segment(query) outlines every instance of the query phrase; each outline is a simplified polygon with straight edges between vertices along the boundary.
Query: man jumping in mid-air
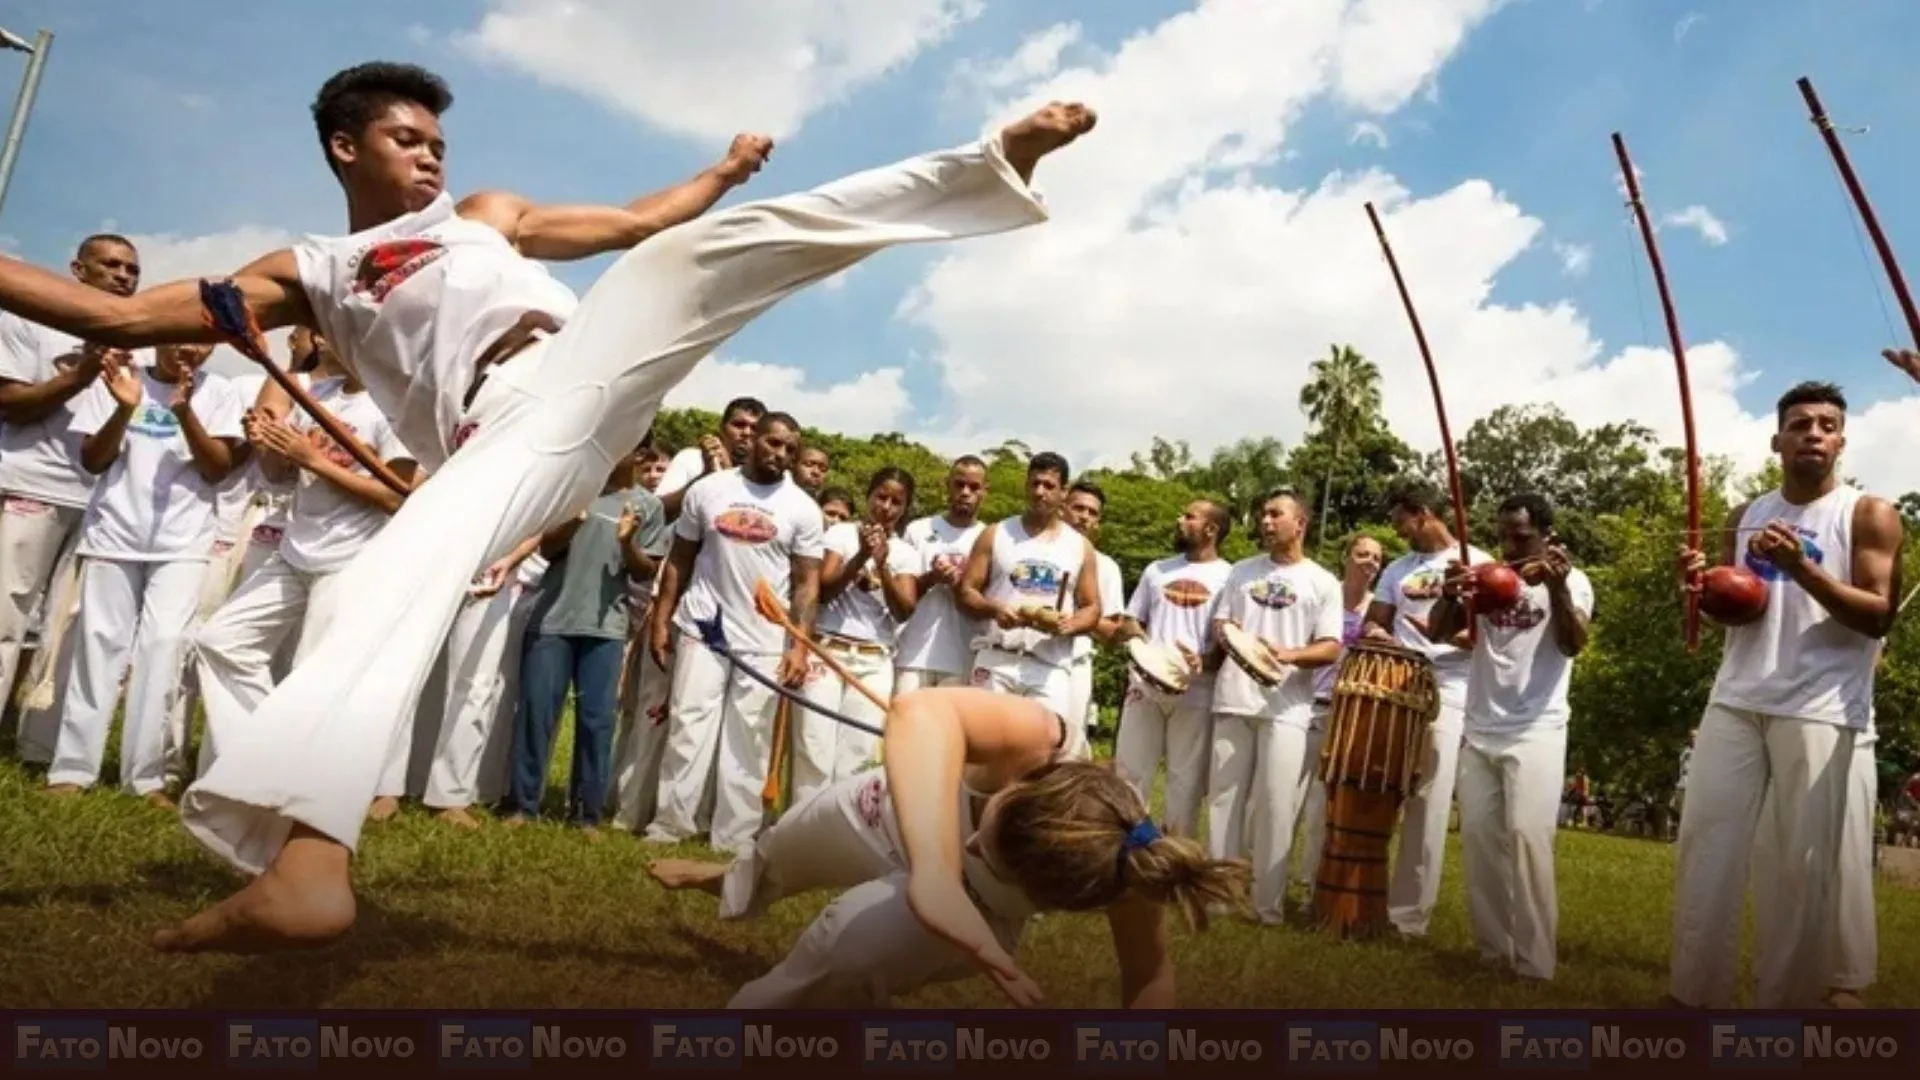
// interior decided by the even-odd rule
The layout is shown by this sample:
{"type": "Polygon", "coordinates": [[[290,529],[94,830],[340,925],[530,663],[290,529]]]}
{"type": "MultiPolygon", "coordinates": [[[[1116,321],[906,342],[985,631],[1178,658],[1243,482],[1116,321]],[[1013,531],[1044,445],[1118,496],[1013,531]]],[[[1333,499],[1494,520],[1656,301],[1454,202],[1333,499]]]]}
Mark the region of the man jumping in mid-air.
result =
{"type": "MultiPolygon", "coordinates": [[[[325,944],[350,929],[356,912],[348,865],[395,727],[407,720],[473,574],[523,539],[579,512],[598,492],[616,456],[638,443],[665,396],[706,354],[780,299],[892,245],[992,234],[1038,223],[1048,215],[1027,186],[1038,159],[1092,129],[1095,114],[1078,104],[1053,103],[980,142],[853,175],[811,191],[700,215],[764,164],[771,139],[737,136],[723,161],[686,182],[623,207],[544,207],[498,191],[454,201],[444,190],[440,118],[452,99],[441,79],[414,66],[374,63],[339,72],[322,87],[313,109],[321,142],[346,196],[351,237],[308,239],[246,265],[233,277],[260,329],[306,324],[326,335],[431,478],[344,571],[339,588],[364,602],[331,624],[302,662],[246,720],[218,733],[222,756],[182,800],[185,825],[202,843],[256,878],[239,893],[155,937],[164,951],[255,951],[325,944]],[[580,301],[533,259],[574,260],[630,248],[580,301]]],[[[12,259],[0,258],[0,309],[117,348],[217,339],[204,325],[199,282],[170,283],[127,298],[106,294],[12,259]]]]}

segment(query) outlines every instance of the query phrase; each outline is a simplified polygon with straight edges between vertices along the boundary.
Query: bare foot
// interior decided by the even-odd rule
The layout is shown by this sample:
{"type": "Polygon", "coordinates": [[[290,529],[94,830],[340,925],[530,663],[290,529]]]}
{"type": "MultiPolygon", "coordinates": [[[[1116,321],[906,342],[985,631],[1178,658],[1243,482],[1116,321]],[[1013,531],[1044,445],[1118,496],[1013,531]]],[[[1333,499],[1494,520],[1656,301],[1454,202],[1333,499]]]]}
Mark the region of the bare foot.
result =
{"type": "Polygon", "coordinates": [[[388,796],[382,796],[375,799],[370,806],[367,815],[367,820],[376,823],[388,821],[398,814],[400,807],[399,801],[396,797],[388,796]]]}
{"type": "Polygon", "coordinates": [[[149,805],[158,808],[168,810],[177,810],[179,806],[163,791],[155,791],[147,794],[144,798],[149,805]]]}
{"type": "Polygon", "coordinates": [[[329,944],[351,929],[355,916],[355,902],[349,878],[350,851],[338,842],[298,826],[286,845],[265,872],[235,895],[154,936],[151,943],[156,950],[173,953],[213,952],[228,953],[254,953],[315,948],[329,944]]]}
{"type": "Polygon", "coordinates": [[[85,790],[81,785],[65,783],[49,785],[44,792],[49,796],[62,798],[79,795],[85,790]]]}
{"type": "Polygon", "coordinates": [[[502,825],[507,828],[514,829],[521,828],[529,824],[530,819],[525,815],[518,813],[514,813],[503,820],[502,825]]]}
{"type": "Polygon", "coordinates": [[[1828,995],[1825,1003],[1829,1008],[1840,1009],[1865,1009],[1866,1005],[1860,995],[1855,991],[1844,989],[1834,989],[1828,995]]]}
{"type": "Polygon", "coordinates": [[[1098,117],[1094,111],[1078,103],[1053,102],[1004,129],[1001,134],[1002,148],[1008,162],[1025,182],[1031,182],[1032,173],[1040,158],[1070,143],[1093,128],[1098,117]]]}
{"type": "Polygon", "coordinates": [[[480,820],[472,816],[466,807],[456,807],[442,810],[435,816],[441,822],[460,829],[475,830],[482,828],[480,820]]]}
{"type": "Polygon", "coordinates": [[[668,890],[697,889],[718,896],[727,870],[727,864],[677,859],[656,860],[649,865],[649,873],[668,890]]]}

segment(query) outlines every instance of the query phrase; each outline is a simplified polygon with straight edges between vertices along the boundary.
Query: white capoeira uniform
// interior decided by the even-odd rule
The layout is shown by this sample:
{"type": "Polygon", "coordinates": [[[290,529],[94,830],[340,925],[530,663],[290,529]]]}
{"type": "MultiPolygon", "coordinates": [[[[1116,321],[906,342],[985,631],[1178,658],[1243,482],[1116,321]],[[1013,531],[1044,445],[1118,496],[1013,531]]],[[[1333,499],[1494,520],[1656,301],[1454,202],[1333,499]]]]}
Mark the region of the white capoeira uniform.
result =
{"type": "MultiPolygon", "coordinates": [[[[1522,976],[1549,981],[1555,975],[1558,912],[1553,848],[1565,770],[1572,657],[1562,652],[1554,638],[1547,585],[1526,585],[1516,605],[1498,612],[1477,615],[1458,777],[1463,862],[1471,928],[1482,959],[1506,963],[1522,976]]],[[[1571,605],[1583,616],[1592,616],[1594,597],[1591,582],[1579,568],[1570,568],[1565,582],[1571,605]]]]}
{"type": "MultiPolygon", "coordinates": [[[[1325,784],[1316,777],[1331,710],[1340,661],[1316,670],[1314,697],[1306,753],[1306,779],[1301,792],[1301,845],[1294,872],[1294,881],[1310,886],[1316,884],[1326,829],[1327,790],[1325,784]]],[[[1342,616],[1342,661],[1346,646],[1359,639],[1365,628],[1365,607],[1369,601],[1363,601],[1362,611],[1346,610],[1342,616]]]]}
{"type": "Polygon", "coordinates": [[[340,587],[359,599],[257,710],[247,730],[185,797],[183,820],[197,838],[238,867],[259,872],[276,856],[296,822],[355,846],[395,724],[409,714],[475,573],[525,538],[567,519],[597,497],[614,462],[637,446],[665,395],[717,346],[779,300],[890,246],[1004,232],[1046,220],[1046,211],[1006,160],[997,136],[838,180],[809,192],[727,208],[655,235],[616,260],[582,301],[492,229],[456,216],[451,197],[351,237],[305,240],[293,249],[319,327],[433,477],[343,573],[340,587]],[[481,351],[531,310],[545,311],[566,325],[494,370],[465,405],[481,351]]]}
{"type": "MultiPolygon", "coordinates": [[[[1220,666],[1214,689],[1210,776],[1207,781],[1210,855],[1217,859],[1236,859],[1251,854],[1253,876],[1252,902],[1256,916],[1267,924],[1283,923],[1289,861],[1303,789],[1313,767],[1307,756],[1316,670],[1290,667],[1278,685],[1264,688],[1229,655],[1220,666]]],[[[1309,558],[1283,564],[1264,552],[1233,564],[1212,613],[1215,620],[1235,622],[1255,636],[1284,648],[1297,649],[1321,640],[1338,641],[1343,602],[1340,581],[1309,558]]]]}
{"type": "MultiPolygon", "coordinates": [[[[231,726],[242,723],[274,687],[273,661],[290,638],[298,637],[294,660],[303,659],[307,646],[354,600],[338,591],[338,573],[389,522],[388,512],[364,502],[309,471],[301,470],[286,518],[286,529],[276,549],[192,637],[191,655],[207,709],[208,730],[199,762],[203,773],[218,755],[220,739],[231,726]]],[[[346,392],[343,379],[335,377],[312,386],[313,397],[384,462],[411,460],[389,423],[365,392],[346,392]]],[[[288,417],[291,426],[336,464],[363,476],[367,471],[300,411],[288,417]]]]}
{"type": "MultiPolygon", "coordinates": [[[[78,400],[95,388],[91,384],[37,422],[0,424],[0,711],[4,711],[14,687],[22,653],[37,625],[42,628],[39,647],[48,654],[35,667],[53,662],[71,606],[77,584],[80,525],[98,479],[80,463],[81,436],[71,429],[78,400]]],[[[0,312],[0,380],[32,385],[46,382],[77,362],[84,344],[76,337],[0,312]]],[[[51,758],[59,714],[47,709],[23,712],[17,745],[22,760],[42,764],[51,758]]]]}
{"type": "Polygon", "coordinates": [[[620,722],[613,749],[613,770],[609,800],[611,805],[610,820],[625,831],[635,832],[648,824],[657,810],[661,760],[667,731],[666,702],[671,675],[653,660],[647,637],[647,628],[658,574],[652,579],[628,583],[630,636],[624,664],[619,707],[620,722]]]}
{"type": "Polygon", "coordinates": [[[673,619],[676,638],[670,692],[670,723],[662,753],[659,804],[646,838],[675,843],[697,834],[697,811],[713,775],[712,847],[738,852],[749,847],[763,826],[762,787],[771,767],[772,737],[779,694],[732,665],[747,664],[771,679],[788,644],[786,632],[755,611],[755,585],[764,579],[784,603],[790,603],[793,558],[822,558],[822,518],[817,504],[787,476],[769,485],[750,481],[738,467],[705,476],[687,489],[674,537],[700,546],[673,619]],[[695,621],[719,617],[735,660],[729,661],[702,644],[695,621]]]}
{"type": "MultiPolygon", "coordinates": [[[[425,704],[430,716],[437,706],[440,720],[422,803],[432,809],[458,809],[497,802],[506,792],[511,759],[513,720],[517,707],[522,642],[549,563],[536,551],[520,564],[500,590],[489,597],[467,597],[454,620],[444,648],[445,700],[425,704]]],[[[390,743],[379,786],[391,788],[396,751],[390,743]]]]}
{"type": "MultiPolygon", "coordinates": [[[[1193,836],[1197,829],[1199,805],[1206,788],[1213,727],[1214,676],[1204,671],[1192,675],[1184,693],[1170,695],[1145,682],[1137,672],[1130,672],[1115,745],[1116,772],[1137,792],[1144,805],[1151,805],[1152,788],[1163,759],[1167,765],[1163,826],[1176,835],[1193,836]]],[[[1181,554],[1149,564],[1136,586],[1127,612],[1153,642],[1184,647],[1197,657],[1205,658],[1214,647],[1215,604],[1234,566],[1221,558],[1196,563],[1181,554]]]]}
{"type": "MultiPolygon", "coordinates": [[[[1032,535],[1017,515],[994,525],[985,597],[991,603],[1019,606],[1024,603],[1061,610],[1066,616],[1074,613],[1077,585],[1070,583],[1064,602],[1059,597],[1061,581],[1069,574],[1077,578],[1084,563],[1087,540],[1063,520],[1057,520],[1048,533],[1032,535]]],[[[971,680],[974,686],[1041,701],[1057,715],[1072,716],[1069,672],[1074,640],[1027,626],[1008,631],[989,619],[982,621],[980,635],[974,642],[976,652],[971,680]]]]}
{"type": "MultiPolygon", "coordinates": [[[[940,584],[922,592],[909,619],[899,627],[895,660],[895,692],[902,695],[918,689],[967,685],[973,666],[973,640],[980,632],[978,621],[959,612],[951,586],[940,584]]],[[[943,513],[915,520],[906,527],[901,538],[916,550],[924,574],[940,566],[963,570],[969,554],[985,524],[976,520],[963,527],[953,525],[943,513]]]]}
{"type": "MultiPolygon", "coordinates": [[[[215,489],[197,471],[180,421],[167,404],[175,388],[144,368],[136,370],[144,393],[127,424],[120,452],[97,486],[82,525],[80,609],[73,632],[77,639],[49,784],[90,786],[97,781],[123,674],[131,657],[121,744],[120,785],[137,796],[163,791],[169,710],[180,681],[186,636],[195,613],[215,531],[215,489]]],[[[239,441],[244,404],[227,379],[203,370],[195,373],[190,407],[210,438],[239,441]]],[[[80,396],[71,429],[84,436],[99,431],[119,407],[102,384],[80,396]]]]}
{"type": "MultiPolygon", "coordinates": [[[[1829,988],[1840,862],[1856,738],[1870,726],[1878,641],[1844,627],[1830,612],[1771,564],[1748,554],[1744,563],[1769,584],[1768,606],[1757,622],[1727,628],[1723,659],[1697,735],[1679,836],[1671,994],[1689,1007],[1720,1008],[1732,1005],[1737,974],[1742,901],[1757,828],[1771,830],[1779,872],[1757,889],[1772,893],[1755,936],[1756,1007],[1795,1008],[1818,1005],[1829,988]],[[1776,803],[1765,819],[1760,810],[1770,787],[1776,803]]],[[[1742,517],[1746,524],[1787,521],[1799,532],[1806,557],[1840,582],[1851,581],[1853,516],[1862,493],[1843,484],[1805,506],[1788,503],[1776,489],[1753,500],[1742,517]]]]}
{"type": "MultiPolygon", "coordinates": [[[[1069,671],[1069,719],[1078,721],[1089,737],[1098,728],[1098,711],[1093,692],[1093,679],[1096,644],[1092,634],[1075,636],[1072,645],[1072,659],[1069,671]]],[[[1123,576],[1116,561],[1096,548],[1097,582],[1102,609],[1102,621],[1124,613],[1126,596],[1123,576]]]]}
{"type": "MultiPolygon", "coordinates": [[[[820,610],[816,626],[819,643],[852,674],[884,700],[892,699],[897,622],[881,590],[880,570],[870,560],[842,593],[820,610]]],[[[797,732],[793,742],[792,800],[796,805],[822,789],[863,770],[876,759],[881,741],[874,736],[797,706],[792,714],[797,732]]],[[[884,729],[886,711],[849,685],[839,675],[822,665],[817,675],[810,677],[804,691],[808,701],[884,729]]],[[[902,537],[892,536],[886,548],[884,574],[911,577],[922,571],[917,550],[902,537]]],[[[860,548],[859,524],[848,521],[825,530],[823,549],[850,561],[860,548]]]]}
{"type": "MultiPolygon", "coordinates": [[[[1439,596],[1446,566],[1459,560],[1458,543],[1432,553],[1410,552],[1386,566],[1376,587],[1376,600],[1394,608],[1393,638],[1398,645],[1423,654],[1432,661],[1440,700],[1439,713],[1429,728],[1429,741],[1420,769],[1420,779],[1402,809],[1401,829],[1388,894],[1389,917],[1402,935],[1424,936],[1438,897],[1457,770],[1470,657],[1465,650],[1429,641],[1410,621],[1428,619],[1439,596]]],[[[1492,560],[1481,548],[1469,548],[1471,566],[1492,560]]]]}
{"type": "MultiPolygon", "coordinates": [[[[721,889],[720,918],[755,918],[780,899],[818,889],[846,889],[816,917],[791,950],[770,972],[741,988],[727,1005],[728,1009],[774,1009],[816,1004],[886,1006],[892,997],[932,984],[965,978],[979,970],[967,956],[923,926],[906,901],[908,863],[885,773],[878,770],[843,780],[789,810],[729,867],[721,889]]],[[[966,847],[986,797],[963,788],[959,793],[964,882],[1004,950],[1013,955],[1035,907],[1020,889],[1000,879],[966,847]]],[[[1085,759],[1084,744],[1071,739],[1072,722],[1062,721],[1062,742],[1056,760],[1085,759]]]]}

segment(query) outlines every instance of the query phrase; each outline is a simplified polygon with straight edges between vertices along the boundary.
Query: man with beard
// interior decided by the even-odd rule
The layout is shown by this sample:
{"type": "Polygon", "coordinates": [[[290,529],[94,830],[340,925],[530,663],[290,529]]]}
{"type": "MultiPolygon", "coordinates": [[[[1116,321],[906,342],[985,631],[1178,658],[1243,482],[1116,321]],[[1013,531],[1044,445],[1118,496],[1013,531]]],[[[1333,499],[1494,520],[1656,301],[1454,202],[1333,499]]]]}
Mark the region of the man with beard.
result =
{"type": "MultiPolygon", "coordinates": [[[[1463,713],[1471,658],[1464,632],[1443,643],[1428,638],[1426,618],[1441,595],[1446,566],[1458,561],[1459,545],[1443,517],[1448,507],[1440,494],[1421,482],[1398,484],[1388,497],[1389,517],[1396,532],[1412,549],[1383,570],[1367,619],[1366,634],[1423,654],[1432,661],[1440,699],[1440,711],[1430,726],[1418,784],[1404,806],[1393,875],[1388,894],[1389,916],[1400,934],[1424,937],[1438,896],[1464,722],[1463,713]]],[[[1472,565],[1490,561],[1490,556],[1476,547],[1469,550],[1472,565]]]]}
{"type": "Polygon", "coordinates": [[[1209,500],[1197,500],[1186,507],[1173,533],[1175,555],[1149,564],[1140,577],[1115,640],[1119,644],[1139,637],[1174,646],[1190,666],[1190,679],[1183,693],[1169,694],[1146,682],[1137,671],[1130,673],[1115,746],[1116,768],[1145,803],[1150,803],[1154,779],[1164,758],[1167,776],[1162,826],[1172,835],[1191,836],[1195,831],[1201,797],[1206,785],[1212,731],[1213,675],[1203,669],[1203,661],[1215,648],[1213,620],[1216,599],[1231,569],[1217,551],[1230,530],[1231,518],[1224,508],[1209,500]]]}
{"type": "Polygon", "coordinates": [[[986,462],[969,454],[955,460],[946,477],[947,506],[945,512],[918,519],[907,526],[902,539],[916,550],[923,570],[916,580],[917,601],[912,616],[899,628],[895,696],[925,687],[966,685],[973,666],[973,640],[981,628],[957,609],[955,593],[974,543],[985,526],[977,517],[988,487],[986,462]]]}
{"type": "MultiPolygon", "coordinates": [[[[21,650],[54,581],[67,581],[77,572],[75,549],[83,516],[98,479],[79,463],[80,436],[71,430],[77,396],[95,385],[109,350],[7,313],[0,313],[0,712],[11,697],[21,650]]],[[[122,297],[134,294],[140,278],[139,256],[132,244],[123,237],[102,233],[82,240],[68,269],[83,284],[122,297]]],[[[22,730],[18,741],[23,758],[43,762],[52,751],[51,732],[22,730]]],[[[48,607],[42,620],[49,627],[66,616],[48,607]]],[[[43,650],[59,635],[42,634],[43,650]]]]}
{"type": "MultiPolygon", "coordinates": [[[[1831,974],[1838,868],[1855,738],[1871,724],[1876,652],[1896,620],[1904,530],[1896,508],[1839,481],[1834,469],[1845,444],[1845,396],[1832,384],[1809,382],[1792,387],[1779,399],[1772,448],[1781,458],[1782,484],[1730,512],[1719,554],[1724,565],[1743,565],[1768,584],[1765,610],[1748,624],[1727,627],[1721,665],[1697,734],[1679,835],[1670,1004],[1718,1009],[1733,1004],[1744,898],[1756,829],[1770,829],[1777,876],[1752,886],[1773,892],[1755,936],[1756,1005],[1761,1008],[1802,1008],[1819,1004],[1831,974]],[[1770,784],[1772,815],[1759,813],[1770,784]],[[1746,535],[1744,558],[1735,537],[1746,535]]],[[[1684,585],[1694,589],[1707,562],[1701,551],[1682,549],[1679,566],[1684,585]]]]}
{"type": "Polygon", "coordinates": [[[1123,576],[1117,562],[1097,547],[1102,527],[1106,497],[1103,490],[1092,482],[1083,480],[1074,484],[1069,490],[1065,513],[1068,523],[1081,533],[1094,548],[1102,617],[1089,634],[1074,639],[1072,661],[1069,673],[1069,717],[1082,718],[1088,740],[1098,731],[1098,714],[1093,698],[1093,671],[1096,642],[1111,642],[1122,625],[1125,608],[1125,589],[1123,576]]]}

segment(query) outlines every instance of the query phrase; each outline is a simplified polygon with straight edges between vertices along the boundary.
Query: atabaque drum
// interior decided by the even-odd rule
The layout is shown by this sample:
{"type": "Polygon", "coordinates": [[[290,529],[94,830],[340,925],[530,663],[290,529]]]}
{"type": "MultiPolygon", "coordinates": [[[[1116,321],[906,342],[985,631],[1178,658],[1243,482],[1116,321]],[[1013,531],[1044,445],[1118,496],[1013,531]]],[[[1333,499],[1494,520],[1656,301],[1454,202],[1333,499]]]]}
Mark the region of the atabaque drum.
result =
{"type": "Polygon", "coordinates": [[[1331,711],[1320,756],[1318,779],[1327,785],[1326,831],[1314,894],[1315,919],[1342,937],[1373,936],[1389,929],[1386,895],[1389,878],[1389,846],[1401,807],[1419,781],[1430,726],[1437,717],[1440,703],[1433,665],[1425,655],[1390,643],[1363,639],[1347,646],[1335,680],[1331,711]]]}

